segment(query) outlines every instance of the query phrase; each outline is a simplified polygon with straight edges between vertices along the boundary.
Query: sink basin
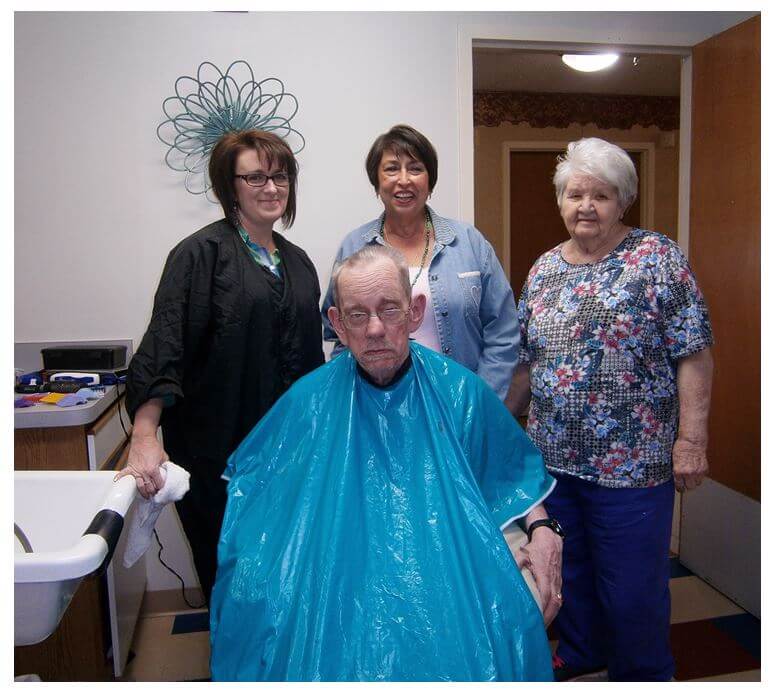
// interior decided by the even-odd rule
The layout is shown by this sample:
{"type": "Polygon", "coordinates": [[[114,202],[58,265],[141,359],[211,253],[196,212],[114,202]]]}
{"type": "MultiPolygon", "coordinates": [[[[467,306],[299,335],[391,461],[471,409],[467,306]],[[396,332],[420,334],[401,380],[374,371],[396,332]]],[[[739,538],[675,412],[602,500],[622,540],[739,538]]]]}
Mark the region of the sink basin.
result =
{"type": "Polygon", "coordinates": [[[125,477],[117,482],[112,481],[115,473],[110,471],[15,471],[14,476],[14,520],[15,524],[14,591],[15,645],[30,645],[44,640],[55,630],[83,578],[103,572],[109,564],[123,528],[124,521],[137,495],[133,477],[125,477]]]}

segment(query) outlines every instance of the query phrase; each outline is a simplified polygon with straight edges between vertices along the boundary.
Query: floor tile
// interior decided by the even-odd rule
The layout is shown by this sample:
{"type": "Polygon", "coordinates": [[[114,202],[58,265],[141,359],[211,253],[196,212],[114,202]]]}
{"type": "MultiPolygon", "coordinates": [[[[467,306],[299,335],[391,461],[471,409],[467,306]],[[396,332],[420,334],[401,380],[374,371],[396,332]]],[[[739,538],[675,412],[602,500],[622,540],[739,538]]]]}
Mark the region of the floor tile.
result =
{"type": "Polygon", "coordinates": [[[696,576],[689,576],[670,580],[670,589],[672,604],[671,622],[674,624],[743,613],[744,610],[696,576]]]}
{"type": "Polygon", "coordinates": [[[761,625],[760,620],[747,613],[723,617],[718,617],[713,619],[713,624],[730,636],[746,650],[760,661],[761,651],[761,625]]]}
{"type": "Polygon", "coordinates": [[[681,564],[677,557],[670,557],[670,579],[679,578],[694,575],[691,571],[681,564]]]}
{"type": "Polygon", "coordinates": [[[134,656],[128,663],[122,681],[165,681],[200,680],[209,678],[209,632],[194,632],[172,635],[171,630],[175,618],[171,616],[140,618],[132,647],[134,656]]]}
{"type": "Polygon", "coordinates": [[[678,681],[689,680],[712,675],[719,675],[760,669],[760,661],[727,633],[716,626],[712,619],[672,624],[670,638],[677,668],[674,676],[678,681]]]}
{"type": "Polygon", "coordinates": [[[178,634],[196,632],[209,632],[209,615],[208,611],[179,615],[175,617],[171,632],[173,635],[178,634]]]}
{"type": "Polygon", "coordinates": [[[761,682],[761,672],[759,668],[758,670],[745,671],[734,673],[719,675],[708,676],[694,679],[693,681],[702,681],[719,682],[723,681],[734,682],[761,682]]]}
{"type": "Polygon", "coordinates": [[[607,670],[603,670],[598,672],[590,673],[586,674],[573,679],[567,682],[590,682],[605,681],[609,681],[607,670]]]}
{"type": "Polygon", "coordinates": [[[166,641],[170,634],[175,617],[174,615],[159,615],[150,617],[140,617],[137,623],[132,648],[146,644],[153,645],[166,641]]]}

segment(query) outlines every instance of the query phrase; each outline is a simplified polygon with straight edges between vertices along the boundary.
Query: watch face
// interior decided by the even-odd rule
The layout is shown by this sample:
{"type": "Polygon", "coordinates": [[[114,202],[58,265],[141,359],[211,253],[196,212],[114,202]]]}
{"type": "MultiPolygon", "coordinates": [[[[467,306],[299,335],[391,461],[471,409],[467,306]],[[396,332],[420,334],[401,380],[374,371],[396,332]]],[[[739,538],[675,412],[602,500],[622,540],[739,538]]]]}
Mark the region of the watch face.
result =
{"type": "Polygon", "coordinates": [[[550,523],[549,523],[551,527],[560,537],[564,538],[565,534],[563,529],[559,523],[556,519],[551,519],[550,523]]]}
{"type": "Polygon", "coordinates": [[[544,519],[533,522],[528,533],[528,539],[531,539],[532,532],[537,528],[544,526],[549,528],[563,539],[565,536],[564,530],[556,519],[544,519]]]}

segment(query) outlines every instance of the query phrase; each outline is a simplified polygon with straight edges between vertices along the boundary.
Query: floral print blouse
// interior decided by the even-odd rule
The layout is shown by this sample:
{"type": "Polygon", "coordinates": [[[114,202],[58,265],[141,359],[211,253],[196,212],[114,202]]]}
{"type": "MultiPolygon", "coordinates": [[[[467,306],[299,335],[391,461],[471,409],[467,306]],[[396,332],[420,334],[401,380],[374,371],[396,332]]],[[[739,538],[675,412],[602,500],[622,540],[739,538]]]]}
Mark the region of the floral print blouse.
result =
{"type": "Polygon", "coordinates": [[[568,264],[561,256],[561,244],[541,256],[529,272],[518,304],[522,341],[519,361],[529,365],[532,395],[527,432],[541,451],[549,471],[574,476],[607,487],[650,487],[672,479],[671,450],[676,436],[679,410],[676,380],[677,361],[710,346],[713,340],[706,305],[682,250],[663,234],[634,228],[615,250],[594,264],[568,264]]]}

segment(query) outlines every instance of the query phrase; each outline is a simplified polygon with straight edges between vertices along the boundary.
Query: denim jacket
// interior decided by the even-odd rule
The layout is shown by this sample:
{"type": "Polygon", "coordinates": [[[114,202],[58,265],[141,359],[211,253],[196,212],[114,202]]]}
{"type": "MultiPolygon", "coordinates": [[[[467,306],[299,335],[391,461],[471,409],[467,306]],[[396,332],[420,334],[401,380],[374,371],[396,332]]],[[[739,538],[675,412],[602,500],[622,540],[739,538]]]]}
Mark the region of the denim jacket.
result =
{"type": "MultiPolygon", "coordinates": [[[[504,400],[516,365],[519,347],[519,331],[514,294],[492,247],[479,231],[471,225],[439,216],[428,206],[435,232],[435,241],[429,266],[428,276],[433,310],[443,353],[475,372],[504,400]]],[[[349,256],[368,244],[385,244],[380,234],[383,215],[351,232],[343,241],[336,255],[337,262],[349,256]]],[[[327,310],[333,303],[332,287],[329,283],[322,310],[325,341],[335,341],[334,356],[343,349],[327,317],[327,310]]]]}

